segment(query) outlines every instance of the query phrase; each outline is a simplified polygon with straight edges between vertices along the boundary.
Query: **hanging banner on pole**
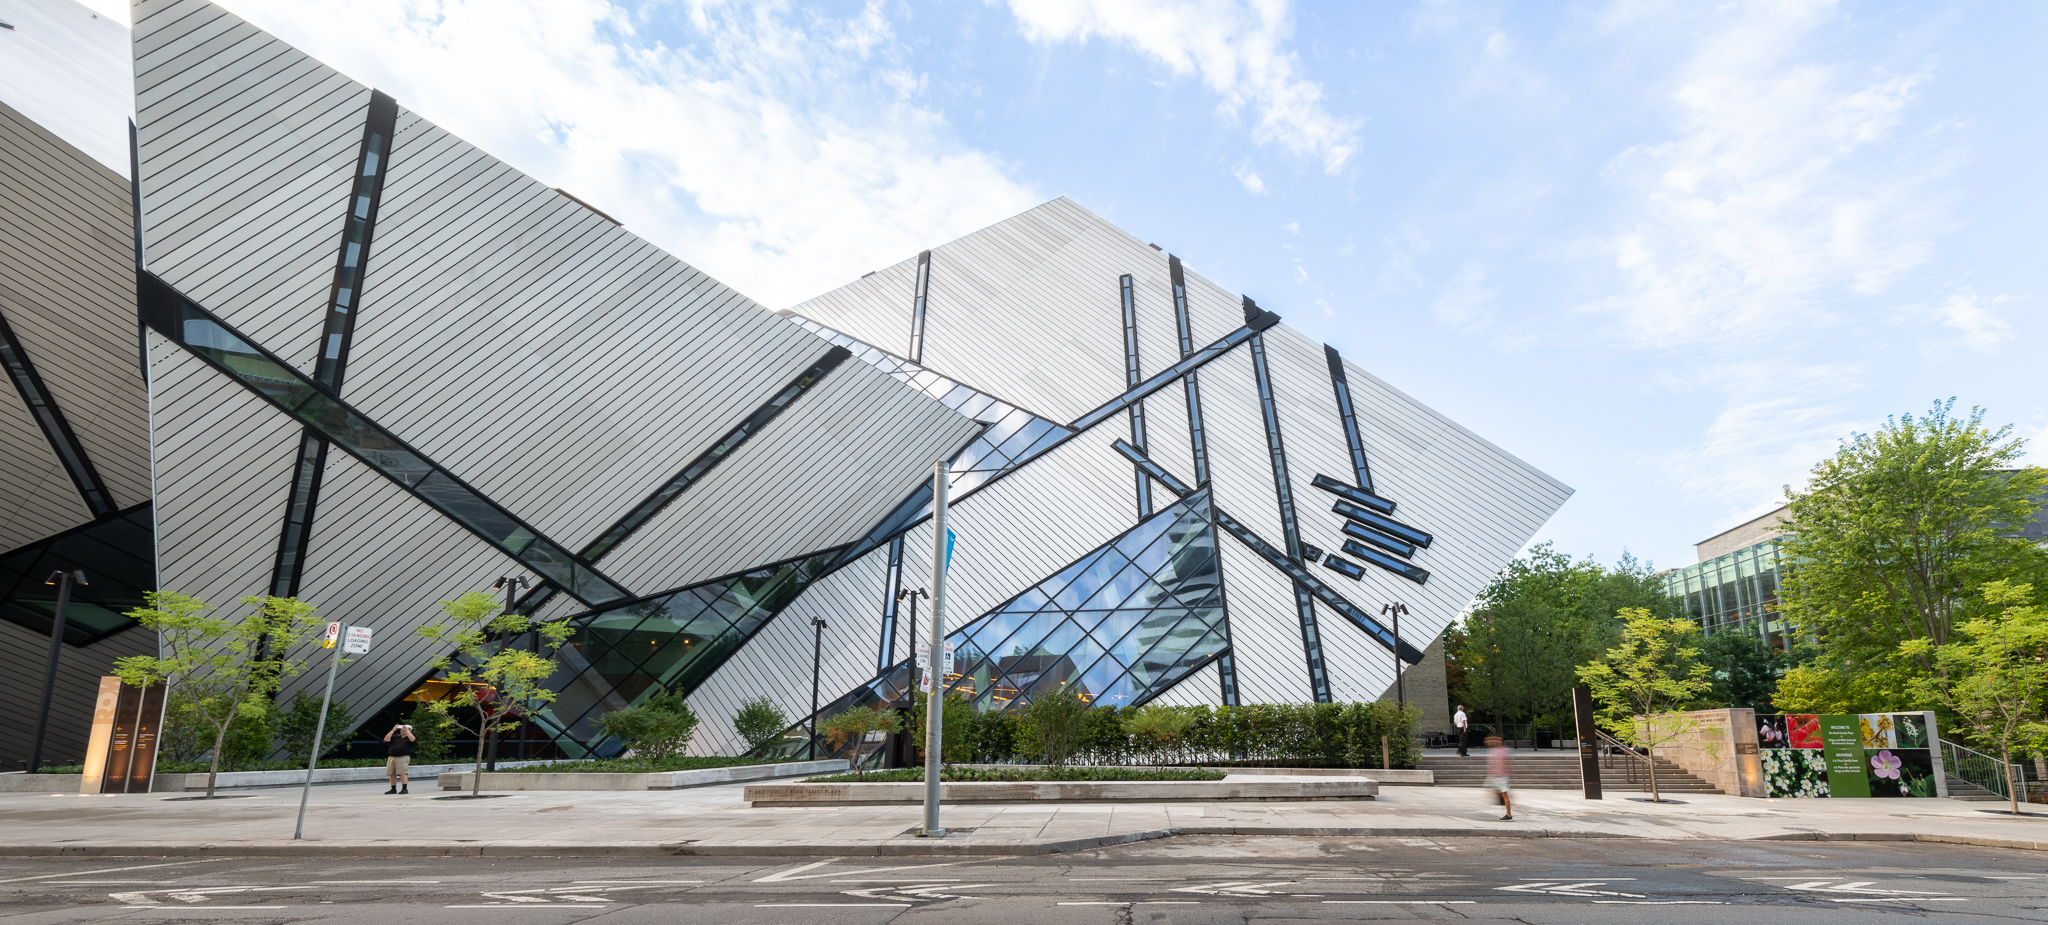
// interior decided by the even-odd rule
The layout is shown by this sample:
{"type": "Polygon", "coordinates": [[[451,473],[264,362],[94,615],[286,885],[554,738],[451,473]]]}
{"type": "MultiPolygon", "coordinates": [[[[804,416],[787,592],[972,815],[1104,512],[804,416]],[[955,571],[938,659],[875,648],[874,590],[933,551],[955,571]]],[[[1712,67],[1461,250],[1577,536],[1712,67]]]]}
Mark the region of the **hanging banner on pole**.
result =
{"type": "Polygon", "coordinates": [[[946,531],[946,536],[945,569],[949,572],[955,542],[957,538],[957,534],[949,527],[946,531]]]}

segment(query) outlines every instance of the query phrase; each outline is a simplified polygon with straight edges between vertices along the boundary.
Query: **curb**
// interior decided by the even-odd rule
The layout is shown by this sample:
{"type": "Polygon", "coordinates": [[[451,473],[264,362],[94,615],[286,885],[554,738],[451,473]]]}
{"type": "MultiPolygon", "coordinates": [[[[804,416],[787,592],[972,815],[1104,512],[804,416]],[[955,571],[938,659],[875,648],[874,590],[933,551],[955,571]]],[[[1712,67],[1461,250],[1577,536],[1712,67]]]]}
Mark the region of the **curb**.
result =
{"type": "MultiPolygon", "coordinates": [[[[1027,857],[1076,852],[1176,837],[1201,835],[1514,839],[1619,839],[1664,840],[1629,834],[1531,829],[1486,831],[1461,828],[1187,826],[1038,843],[977,845],[965,842],[922,841],[830,845],[660,844],[632,845],[516,845],[462,844],[440,845],[334,845],[320,844],[144,846],[80,845],[0,846],[0,857],[260,857],[269,858],[374,857],[410,858],[423,857],[636,857],[1027,857]]],[[[1835,841],[1920,842],[2048,852],[2048,842],[1918,833],[1811,833],[1799,832],[1725,841],[1835,841]]]]}

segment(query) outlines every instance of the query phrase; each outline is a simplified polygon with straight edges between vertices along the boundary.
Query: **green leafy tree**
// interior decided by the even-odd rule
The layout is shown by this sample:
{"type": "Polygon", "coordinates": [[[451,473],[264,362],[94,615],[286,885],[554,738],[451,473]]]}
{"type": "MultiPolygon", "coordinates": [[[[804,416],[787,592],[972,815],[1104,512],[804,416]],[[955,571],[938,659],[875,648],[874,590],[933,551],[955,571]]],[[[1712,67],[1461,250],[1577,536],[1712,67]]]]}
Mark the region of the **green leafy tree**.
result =
{"type": "Polygon", "coordinates": [[[425,702],[415,702],[404,721],[412,727],[415,738],[414,749],[414,759],[424,764],[445,761],[452,751],[451,741],[454,733],[459,727],[425,702]]]}
{"type": "Polygon", "coordinates": [[[418,629],[418,635],[445,645],[452,651],[428,663],[460,692],[449,698],[430,702],[429,708],[463,729],[478,735],[471,798],[479,794],[487,734],[518,728],[517,717],[541,709],[557,697],[544,683],[556,669],[552,656],[573,632],[567,622],[538,620],[515,612],[501,612],[499,601],[491,595],[476,590],[439,604],[444,620],[418,629]],[[520,649],[510,641],[532,632],[544,653],[520,649]]]}
{"type": "MultiPolygon", "coordinates": [[[[320,727],[321,699],[300,691],[295,693],[288,708],[277,713],[277,736],[289,760],[296,764],[305,764],[313,747],[313,740],[320,727]]],[[[347,745],[345,733],[354,721],[345,701],[334,701],[328,705],[325,729],[327,739],[322,744],[323,757],[347,745]]]]}
{"type": "Polygon", "coordinates": [[[1699,661],[1699,649],[1692,644],[1701,630],[1689,618],[1660,618],[1645,608],[1624,608],[1619,612],[1623,622],[1620,644],[1606,652],[1601,659],[1579,667],[1577,675],[1589,688],[1598,705],[1597,722],[1619,740],[1646,749],[1651,757],[1649,775],[1653,800],[1660,801],[1654,757],[1656,747],[1697,729],[1680,716],[1661,716],[1683,709],[1711,689],[1710,667],[1699,661]]]}
{"type": "Polygon", "coordinates": [[[1473,707],[1476,715],[1492,715],[1497,722],[1532,721],[1566,710],[1575,666],[1592,660],[1614,643],[1619,630],[1618,611],[1632,606],[1662,613],[1671,607],[1661,580],[1654,577],[1649,567],[1626,553],[1611,569],[1589,560],[1575,561],[1546,543],[1509,562],[1480,595],[1473,613],[1446,633],[1447,679],[1456,699],[1473,707]]]}
{"type": "Polygon", "coordinates": [[[596,721],[599,732],[620,738],[636,757],[654,762],[664,761],[685,749],[699,724],[699,719],[680,691],[663,690],[652,695],[637,705],[605,713],[596,721]]]}
{"type": "MultiPolygon", "coordinates": [[[[1926,637],[1902,642],[1903,654],[1917,663],[1933,662],[1933,672],[1912,682],[1914,692],[1951,710],[1979,744],[1997,749],[2005,766],[2011,768],[2016,750],[2038,749],[2048,744],[2048,719],[2044,719],[2044,707],[2048,707],[2048,608],[2034,604],[2034,588],[2000,581],[1985,585],[1981,593],[1990,613],[1963,622],[1948,645],[1936,646],[1926,637]]],[[[2008,781],[2011,811],[2018,815],[2018,788],[2008,781]]]]}
{"type": "MultiPolygon", "coordinates": [[[[850,746],[849,760],[857,778],[864,780],[865,766],[860,746],[872,732],[895,733],[900,731],[901,721],[896,711],[883,707],[862,706],[852,708],[835,715],[820,724],[819,731],[833,753],[850,746]]],[[[952,704],[948,703],[946,710],[951,713],[952,704]]],[[[972,710],[963,703],[962,709],[972,710]]],[[[951,724],[942,721],[942,726],[951,724]]]]}
{"type": "Polygon", "coordinates": [[[756,751],[780,738],[790,725],[788,718],[769,697],[764,695],[744,702],[735,716],[734,723],[735,731],[746,744],[748,753],[756,751]]]}
{"type": "Polygon", "coordinates": [[[1772,647],[1757,635],[1729,629],[1706,638],[1700,646],[1700,660],[1710,667],[1712,688],[1706,699],[1732,708],[1747,708],[1769,713],[1780,675],[1789,667],[1790,657],[1772,647]]]}
{"type": "Polygon", "coordinates": [[[2048,471],[2020,467],[2025,447],[2010,425],[1994,430],[1984,425],[1984,409],[1974,407],[1966,418],[1952,414],[1955,399],[1936,403],[1926,415],[1890,418],[1873,434],[1854,433],[1832,457],[1816,466],[1804,491],[1791,491],[1783,553],[1797,564],[1784,581],[1780,602],[1787,620],[1825,645],[1828,660],[1843,677],[1885,669],[1904,658],[1917,676],[1934,671],[1939,647],[1946,645],[1985,585],[2000,580],[2031,580],[2048,566],[2048,553],[2011,534],[2011,526],[2029,521],[2039,506],[2033,499],[2048,491],[2048,471]],[[1929,645],[1901,647],[1912,640],[1926,640],[1929,645]]]}
{"type": "Polygon", "coordinates": [[[1090,707],[1086,702],[1072,692],[1062,690],[1036,694],[1023,709],[1020,718],[1020,738],[1030,746],[1046,765],[1055,768],[1064,768],[1077,750],[1090,707]]]}
{"type": "MultiPolygon", "coordinates": [[[[219,769],[237,719],[258,720],[270,712],[277,687],[304,666],[302,661],[274,653],[287,653],[315,629],[314,605],[291,598],[252,596],[239,600],[252,611],[238,621],[206,614],[214,608],[197,598],[175,592],[147,592],[144,606],[125,614],[158,635],[160,656],[129,656],[115,660],[114,672],[125,683],[141,687],[164,682],[214,733],[206,797],[213,798],[219,769]]],[[[269,751],[268,725],[263,727],[261,750],[269,751]]]]}

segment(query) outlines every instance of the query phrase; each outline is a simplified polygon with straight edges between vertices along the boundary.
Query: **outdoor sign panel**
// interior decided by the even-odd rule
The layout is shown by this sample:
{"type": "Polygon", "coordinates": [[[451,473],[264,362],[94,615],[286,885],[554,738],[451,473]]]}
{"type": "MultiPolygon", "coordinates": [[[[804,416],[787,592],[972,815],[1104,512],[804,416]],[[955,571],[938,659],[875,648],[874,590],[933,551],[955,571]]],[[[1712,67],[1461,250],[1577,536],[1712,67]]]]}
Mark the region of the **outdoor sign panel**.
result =
{"type": "Polygon", "coordinates": [[[345,640],[343,644],[343,652],[349,654],[367,654],[369,650],[373,632],[372,628],[364,626],[349,626],[346,631],[345,640]]]}
{"type": "Polygon", "coordinates": [[[1934,746],[1938,737],[1932,713],[1891,713],[1830,715],[1798,714],[1759,717],[1759,741],[1767,795],[1771,797],[1936,797],[1940,792],[1934,746]]]}
{"type": "Polygon", "coordinates": [[[145,689],[122,684],[118,677],[108,676],[101,679],[81,782],[81,793],[145,793],[150,791],[157,750],[157,740],[164,709],[164,685],[157,684],[145,689]]]}

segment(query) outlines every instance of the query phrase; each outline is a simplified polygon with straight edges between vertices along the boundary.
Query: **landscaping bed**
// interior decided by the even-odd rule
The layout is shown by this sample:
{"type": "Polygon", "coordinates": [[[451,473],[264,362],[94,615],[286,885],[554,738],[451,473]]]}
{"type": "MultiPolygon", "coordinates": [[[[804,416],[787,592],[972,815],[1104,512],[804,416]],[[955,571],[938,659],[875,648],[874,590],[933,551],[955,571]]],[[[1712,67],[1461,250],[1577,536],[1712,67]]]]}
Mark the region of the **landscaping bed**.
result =
{"type": "MultiPolygon", "coordinates": [[[[1376,798],[1381,783],[1362,777],[1288,777],[1276,775],[1231,775],[1216,779],[1173,779],[966,781],[950,782],[942,778],[940,800],[945,803],[1117,802],[1128,803],[1248,801],[1292,802],[1330,800],[1368,800],[1376,798]]],[[[853,805],[897,805],[922,803],[927,785],[922,782],[807,782],[753,785],[744,788],[744,798],[754,806],[853,805]]],[[[847,775],[839,775],[834,781],[845,781],[847,775]]],[[[1111,768],[1115,771],[1151,770],[1111,768]]]]}
{"type": "MultiPolygon", "coordinates": [[[[970,783],[1072,782],[1173,781],[1219,781],[1225,778],[1225,771],[1197,768],[1082,767],[1054,768],[1039,766],[997,767],[957,766],[942,769],[940,781],[970,783]]],[[[860,776],[850,773],[809,778],[803,783],[920,783],[924,781],[924,769],[920,767],[872,771],[860,776]]]]}
{"type": "MultiPolygon", "coordinates": [[[[516,771],[484,772],[481,781],[480,791],[641,791],[678,789],[751,780],[760,780],[843,771],[850,766],[845,759],[777,763],[740,759],[705,759],[724,763],[690,769],[642,772],[595,769],[578,766],[554,772],[544,767],[516,771]]],[[[455,770],[439,775],[440,790],[471,791],[473,771],[455,770]]],[[[690,761],[694,759],[673,759],[662,764],[690,761]]]]}

